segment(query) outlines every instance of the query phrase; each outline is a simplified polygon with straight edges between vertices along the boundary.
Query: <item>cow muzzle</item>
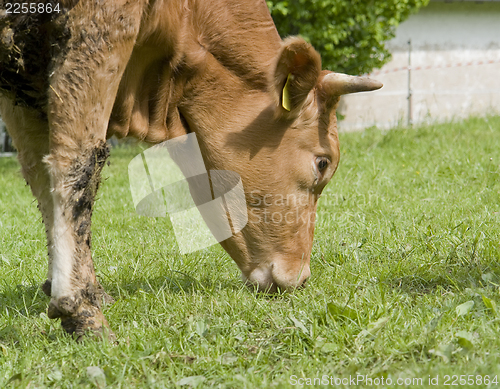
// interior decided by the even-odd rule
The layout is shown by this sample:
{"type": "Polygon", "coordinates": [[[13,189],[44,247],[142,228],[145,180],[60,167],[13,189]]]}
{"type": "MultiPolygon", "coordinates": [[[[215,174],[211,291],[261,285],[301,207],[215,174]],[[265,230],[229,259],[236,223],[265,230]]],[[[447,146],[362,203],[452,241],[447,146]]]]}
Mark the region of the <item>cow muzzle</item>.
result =
{"type": "Polygon", "coordinates": [[[248,286],[256,288],[261,292],[269,293],[288,292],[304,287],[307,280],[310,276],[310,270],[309,259],[305,260],[296,260],[290,261],[283,258],[279,258],[267,263],[263,264],[254,268],[249,274],[242,273],[243,279],[248,286]]]}

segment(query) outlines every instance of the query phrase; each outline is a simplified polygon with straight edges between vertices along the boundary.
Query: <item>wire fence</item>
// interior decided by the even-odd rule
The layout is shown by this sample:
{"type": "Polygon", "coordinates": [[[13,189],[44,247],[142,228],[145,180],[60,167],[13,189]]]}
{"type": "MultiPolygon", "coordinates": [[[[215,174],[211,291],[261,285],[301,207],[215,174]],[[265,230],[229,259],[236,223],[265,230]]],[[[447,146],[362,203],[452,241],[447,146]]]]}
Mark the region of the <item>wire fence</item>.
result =
{"type": "Polygon", "coordinates": [[[397,72],[404,71],[415,71],[422,70],[441,69],[461,67],[470,66],[484,65],[493,64],[500,64],[500,60],[483,60],[481,61],[474,61],[464,62],[452,63],[441,65],[416,66],[415,67],[407,66],[389,69],[381,71],[382,70],[375,71],[369,74],[374,77],[379,75],[397,72]]]}
{"type": "Polygon", "coordinates": [[[500,49],[493,48],[488,50],[459,48],[438,50],[419,47],[417,51],[413,51],[409,40],[407,51],[399,51],[393,54],[393,62],[367,75],[380,81],[385,85],[381,90],[364,94],[346,95],[341,101],[340,112],[345,120],[339,121],[339,128],[343,131],[361,130],[372,126],[387,129],[403,125],[411,125],[462,119],[472,115],[477,116],[500,114],[500,49]]]}

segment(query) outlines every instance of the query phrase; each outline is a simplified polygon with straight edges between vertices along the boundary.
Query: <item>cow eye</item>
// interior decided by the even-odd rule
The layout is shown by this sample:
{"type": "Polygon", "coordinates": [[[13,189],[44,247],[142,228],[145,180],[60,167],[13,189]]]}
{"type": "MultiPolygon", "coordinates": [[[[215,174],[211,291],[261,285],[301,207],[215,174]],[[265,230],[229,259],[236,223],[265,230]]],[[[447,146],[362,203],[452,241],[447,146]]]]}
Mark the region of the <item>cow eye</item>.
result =
{"type": "Polygon", "coordinates": [[[325,157],[317,157],[316,159],[316,163],[318,171],[321,173],[322,173],[325,171],[329,164],[329,159],[325,157]]]}

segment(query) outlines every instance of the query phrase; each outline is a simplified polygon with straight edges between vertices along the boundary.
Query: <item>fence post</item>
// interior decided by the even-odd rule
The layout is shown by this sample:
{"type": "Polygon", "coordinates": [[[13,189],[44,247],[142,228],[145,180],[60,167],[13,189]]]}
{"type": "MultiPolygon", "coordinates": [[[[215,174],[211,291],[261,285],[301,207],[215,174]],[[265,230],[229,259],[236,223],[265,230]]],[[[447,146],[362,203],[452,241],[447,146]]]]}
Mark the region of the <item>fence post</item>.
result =
{"type": "Polygon", "coordinates": [[[16,150],[12,147],[11,143],[11,140],[8,133],[7,133],[4,122],[2,120],[0,116],[0,156],[5,155],[11,155],[16,150]]]}
{"type": "Polygon", "coordinates": [[[412,113],[412,99],[411,78],[411,53],[412,49],[411,42],[411,38],[408,42],[408,98],[407,96],[408,102],[408,126],[412,126],[413,122],[412,113]]]}

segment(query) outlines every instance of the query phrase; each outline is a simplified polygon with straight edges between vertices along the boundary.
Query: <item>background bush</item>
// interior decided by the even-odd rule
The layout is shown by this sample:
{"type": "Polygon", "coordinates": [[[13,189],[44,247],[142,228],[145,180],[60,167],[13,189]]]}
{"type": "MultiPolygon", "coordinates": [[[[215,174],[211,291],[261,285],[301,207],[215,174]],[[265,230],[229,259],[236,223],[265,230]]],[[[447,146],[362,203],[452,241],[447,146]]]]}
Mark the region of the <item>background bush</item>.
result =
{"type": "Polygon", "coordinates": [[[378,68],[390,60],[391,55],[385,46],[385,42],[394,37],[396,27],[412,13],[416,12],[419,8],[428,4],[429,0],[385,0],[381,1],[341,0],[268,0],[267,4],[281,36],[296,35],[301,35],[308,41],[322,54],[323,68],[350,74],[356,74],[369,73],[373,68],[378,68]]]}

